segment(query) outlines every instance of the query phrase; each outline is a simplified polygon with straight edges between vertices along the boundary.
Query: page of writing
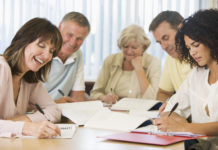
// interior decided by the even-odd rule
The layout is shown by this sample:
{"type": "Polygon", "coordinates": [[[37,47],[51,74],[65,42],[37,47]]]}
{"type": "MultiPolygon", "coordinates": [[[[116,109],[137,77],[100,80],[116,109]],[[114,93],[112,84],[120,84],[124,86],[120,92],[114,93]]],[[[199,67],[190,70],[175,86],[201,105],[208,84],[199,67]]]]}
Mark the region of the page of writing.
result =
{"type": "MultiPolygon", "coordinates": [[[[57,127],[59,127],[61,131],[61,135],[54,137],[52,137],[52,139],[67,138],[72,138],[76,130],[77,126],[74,124],[55,124],[59,126],[57,127]]],[[[23,136],[20,138],[35,138],[37,137],[31,136],[23,136]]]]}
{"type": "Polygon", "coordinates": [[[135,98],[124,98],[120,100],[110,108],[113,110],[126,110],[137,109],[141,109],[148,110],[156,104],[160,102],[156,100],[137,99],[135,98]]]}
{"type": "Polygon", "coordinates": [[[59,127],[61,131],[61,135],[59,136],[53,137],[56,138],[72,138],[76,130],[77,126],[74,124],[57,124],[59,127]]]}
{"type": "Polygon", "coordinates": [[[101,129],[105,129],[121,131],[130,131],[135,129],[146,120],[149,118],[139,116],[135,116],[123,113],[118,112],[106,111],[101,111],[94,115],[85,125],[85,127],[96,128],[101,129]]]}

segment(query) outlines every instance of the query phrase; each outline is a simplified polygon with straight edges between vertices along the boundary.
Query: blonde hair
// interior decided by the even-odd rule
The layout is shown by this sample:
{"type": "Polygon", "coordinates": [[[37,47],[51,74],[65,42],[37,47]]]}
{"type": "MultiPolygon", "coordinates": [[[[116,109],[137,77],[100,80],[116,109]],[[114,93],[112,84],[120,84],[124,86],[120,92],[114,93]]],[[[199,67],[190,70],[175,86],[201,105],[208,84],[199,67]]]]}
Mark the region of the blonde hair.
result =
{"type": "Polygon", "coordinates": [[[131,25],[123,29],[118,39],[117,43],[119,48],[121,49],[130,42],[134,40],[138,42],[144,47],[144,51],[148,48],[150,44],[150,40],[147,37],[144,31],[140,26],[136,25],[132,24],[134,25],[131,25]]]}

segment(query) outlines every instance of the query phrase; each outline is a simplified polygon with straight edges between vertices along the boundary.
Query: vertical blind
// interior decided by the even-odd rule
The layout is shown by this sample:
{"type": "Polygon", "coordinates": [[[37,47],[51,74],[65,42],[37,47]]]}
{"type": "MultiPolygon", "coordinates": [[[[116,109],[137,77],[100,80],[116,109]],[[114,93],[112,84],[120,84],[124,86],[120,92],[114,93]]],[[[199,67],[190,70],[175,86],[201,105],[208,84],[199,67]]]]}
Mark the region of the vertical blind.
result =
{"type": "MultiPolygon", "coordinates": [[[[3,53],[4,51],[10,43],[17,30],[27,21],[35,17],[41,17],[49,19],[53,23],[58,26],[59,22],[65,14],[71,11],[77,11],[82,13],[89,19],[91,26],[91,31],[81,48],[83,52],[85,68],[85,80],[95,80],[102,65],[105,58],[110,54],[115,53],[120,51],[117,46],[117,40],[122,29],[131,24],[136,24],[142,26],[147,34],[152,43],[147,52],[155,56],[161,60],[162,64],[165,58],[165,52],[161,50],[161,47],[155,41],[151,33],[148,32],[148,28],[150,23],[155,16],[162,11],[167,10],[174,10],[179,12],[183,17],[187,17],[198,10],[207,8],[209,5],[207,0],[0,0],[0,53],[3,53]]],[[[211,0],[210,4],[217,3],[217,0],[211,0]]]]}

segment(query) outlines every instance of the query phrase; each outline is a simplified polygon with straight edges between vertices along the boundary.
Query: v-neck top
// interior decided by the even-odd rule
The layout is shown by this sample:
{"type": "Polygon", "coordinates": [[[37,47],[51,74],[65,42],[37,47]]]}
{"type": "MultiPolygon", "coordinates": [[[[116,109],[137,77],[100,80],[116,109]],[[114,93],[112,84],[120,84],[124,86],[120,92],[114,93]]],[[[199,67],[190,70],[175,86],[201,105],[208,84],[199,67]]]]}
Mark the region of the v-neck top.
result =
{"type": "Polygon", "coordinates": [[[50,96],[47,91],[44,87],[41,82],[35,83],[30,83],[26,82],[23,78],[21,81],[20,88],[17,99],[17,105],[15,105],[13,90],[13,85],[11,69],[6,61],[3,56],[0,56],[0,92],[1,90],[0,99],[0,135],[4,133],[6,133],[9,135],[13,134],[14,135],[21,134],[22,130],[23,124],[22,122],[17,122],[7,121],[3,119],[8,119],[13,118],[20,115],[25,115],[29,104],[38,104],[43,110],[45,112],[46,117],[40,113],[41,112],[37,111],[36,112],[32,114],[28,114],[27,116],[34,122],[46,120],[47,116],[52,122],[57,122],[59,121],[61,116],[61,112],[50,96]]]}

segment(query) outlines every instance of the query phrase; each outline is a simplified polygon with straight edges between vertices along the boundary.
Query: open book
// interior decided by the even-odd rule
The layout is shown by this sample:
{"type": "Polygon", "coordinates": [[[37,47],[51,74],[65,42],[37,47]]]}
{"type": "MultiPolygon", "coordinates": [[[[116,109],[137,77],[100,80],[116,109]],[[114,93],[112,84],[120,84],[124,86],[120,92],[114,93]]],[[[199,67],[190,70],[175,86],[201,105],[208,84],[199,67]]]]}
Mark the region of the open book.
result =
{"type": "Polygon", "coordinates": [[[128,113],[115,112],[113,111],[108,110],[104,110],[96,114],[91,118],[89,119],[87,123],[85,123],[85,127],[95,128],[100,129],[105,129],[121,131],[130,131],[135,129],[141,125],[141,124],[147,120],[149,120],[149,117],[147,117],[140,115],[132,115],[128,113]]]}
{"type": "Polygon", "coordinates": [[[107,109],[109,108],[103,108],[103,103],[100,101],[87,101],[83,102],[79,102],[69,103],[58,104],[58,106],[62,111],[62,115],[66,117],[76,124],[79,125],[83,125],[94,115],[100,111],[107,109]]]}
{"type": "Polygon", "coordinates": [[[156,105],[161,105],[162,103],[160,101],[156,100],[141,99],[131,98],[124,98],[120,100],[115,104],[111,107],[111,110],[117,110],[124,111],[137,110],[135,109],[140,110],[150,110],[156,105]]]}

